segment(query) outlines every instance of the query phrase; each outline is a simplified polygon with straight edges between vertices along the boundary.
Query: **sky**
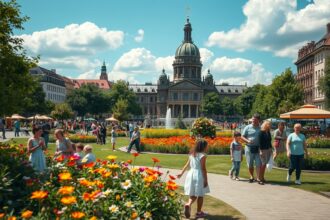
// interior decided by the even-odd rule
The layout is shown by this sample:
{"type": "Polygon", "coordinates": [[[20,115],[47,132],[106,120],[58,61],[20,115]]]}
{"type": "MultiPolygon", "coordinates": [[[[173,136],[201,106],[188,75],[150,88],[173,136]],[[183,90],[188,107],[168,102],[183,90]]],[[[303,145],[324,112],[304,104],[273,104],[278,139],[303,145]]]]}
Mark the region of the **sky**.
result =
{"type": "Polygon", "coordinates": [[[272,79],[287,68],[291,68],[294,73],[296,72],[295,62],[299,48],[313,40],[318,41],[326,32],[326,24],[330,22],[330,0],[231,0],[113,0],[17,0],[22,14],[31,18],[24,25],[24,30],[17,30],[13,33],[24,40],[24,47],[30,56],[40,56],[39,65],[48,69],[56,69],[57,73],[71,78],[92,79],[99,79],[102,63],[106,63],[109,80],[114,81],[121,79],[128,81],[132,84],[149,82],[156,83],[163,67],[171,79],[173,71],[172,65],[176,49],[183,41],[183,28],[188,16],[193,29],[192,34],[193,41],[200,50],[204,75],[209,68],[217,84],[224,82],[239,85],[247,83],[250,87],[257,83],[270,84],[272,79]]]}

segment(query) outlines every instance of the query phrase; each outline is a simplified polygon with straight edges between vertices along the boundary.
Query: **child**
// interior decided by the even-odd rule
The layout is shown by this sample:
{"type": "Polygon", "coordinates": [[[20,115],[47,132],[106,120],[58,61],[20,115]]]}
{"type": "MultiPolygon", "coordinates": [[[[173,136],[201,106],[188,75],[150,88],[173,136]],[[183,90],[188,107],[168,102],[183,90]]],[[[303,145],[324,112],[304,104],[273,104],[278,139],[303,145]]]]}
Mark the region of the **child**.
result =
{"type": "Polygon", "coordinates": [[[117,151],[115,149],[116,139],[117,135],[115,130],[115,126],[112,127],[111,136],[112,150],[115,151],[117,151]]]}
{"type": "Polygon", "coordinates": [[[83,153],[84,147],[85,146],[81,143],[77,143],[76,146],[76,153],[74,153],[74,157],[75,156],[79,158],[77,161],[77,164],[80,165],[81,165],[81,161],[84,156],[84,151],[83,153]]]}
{"type": "Polygon", "coordinates": [[[242,162],[242,147],[240,143],[239,142],[239,138],[241,137],[241,133],[237,131],[235,131],[234,134],[234,138],[230,145],[230,152],[231,156],[232,166],[231,170],[229,172],[230,179],[234,179],[238,181],[240,180],[238,176],[239,175],[241,160],[242,162]],[[235,170],[235,177],[233,178],[233,173],[235,170]]]}
{"type": "Polygon", "coordinates": [[[205,140],[201,139],[196,142],[196,143],[190,154],[187,162],[183,168],[181,174],[178,175],[178,179],[182,176],[189,165],[190,165],[190,169],[188,172],[185,180],[185,184],[184,188],[185,194],[190,196],[188,203],[185,204],[184,209],[184,213],[186,218],[190,218],[191,206],[193,202],[197,199],[197,209],[196,218],[203,218],[207,215],[202,210],[203,201],[203,197],[205,194],[210,192],[207,179],[206,163],[206,159],[207,143],[205,140]]]}
{"type": "Polygon", "coordinates": [[[81,163],[84,164],[88,164],[96,161],[96,157],[95,156],[92,152],[92,146],[90,145],[86,145],[84,148],[85,156],[82,158],[81,163]]]}

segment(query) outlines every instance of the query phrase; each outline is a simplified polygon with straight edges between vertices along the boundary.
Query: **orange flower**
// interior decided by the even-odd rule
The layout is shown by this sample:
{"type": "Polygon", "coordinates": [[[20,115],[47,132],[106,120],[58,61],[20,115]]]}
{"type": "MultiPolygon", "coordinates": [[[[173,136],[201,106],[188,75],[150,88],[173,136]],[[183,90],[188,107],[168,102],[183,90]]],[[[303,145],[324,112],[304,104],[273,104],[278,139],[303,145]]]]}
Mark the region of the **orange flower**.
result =
{"type": "Polygon", "coordinates": [[[89,219],[90,220],[97,220],[97,218],[98,217],[94,216],[89,219]]]}
{"type": "Polygon", "coordinates": [[[169,175],[169,176],[171,180],[175,180],[177,178],[171,175],[169,175]]]}
{"type": "Polygon", "coordinates": [[[83,193],[83,199],[86,201],[92,201],[99,195],[101,191],[97,190],[99,191],[95,191],[91,193],[83,193]]]}
{"type": "Polygon", "coordinates": [[[127,163],[130,164],[132,163],[132,160],[127,160],[127,163]]]}
{"type": "Polygon", "coordinates": [[[61,200],[61,202],[65,205],[69,205],[73,204],[77,202],[76,199],[76,197],[72,196],[65,196],[67,197],[63,197],[61,200]]]}
{"type": "Polygon", "coordinates": [[[7,219],[10,220],[15,220],[18,219],[14,216],[11,216],[7,219]]]}
{"type": "Polygon", "coordinates": [[[76,165],[76,163],[73,159],[71,162],[70,160],[67,164],[67,166],[71,167],[76,165]]]}
{"type": "Polygon", "coordinates": [[[155,175],[151,175],[149,176],[144,178],[144,181],[148,183],[150,183],[156,180],[157,178],[157,176],[155,175]]]}
{"type": "Polygon", "coordinates": [[[22,219],[23,218],[28,219],[32,217],[33,212],[29,210],[27,210],[25,211],[21,214],[22,219]]]}
{"type": "Polygon", "coordinates": [[[120,196],[118,193],[116,196],[116,200],[119,201],[121,197],[120,196]]]}
{"type": "Polygon", "coordinates": [[[102,189],[104,187],[104,183],[101,181],[98,180],[94,181],[94,182],[98,188],[102,189]]]}
{"type": "Polygon", "coordinates": [[[83,167],[84,168],[90,168],[94,166],[95,164],[96,163],[92,162],[88,164],[84,164],[83,167]]]}
{"type": "Polygon", "coordinates": [[[3,218],[5,215],[5,213],[0,213],[0,218],[3,218]]]}
{"type": "Polygon", "coordinates": [[[131,154],[135,157],[139,156],[139,153],[133,153],[131,154]]]}
{"type": "Polygon", "coordinates": [[[80,219],[84,217],[86,215],[82,212],[76,211],[71,213],[71,217],[75,219],[80,219]]]}
{"type": "Polygon", "coordinates": [[[39,191],[35,191],[33,192],[31,197],[29,198],[32,199],[38,199],[40,200],[46,198],[48,196],[48,192],[47,191],[43,191],[41,190],[39,191]]]}
{"type": "Polygon", "coordinates": [[[161,161],[157,158],[152,158],[153,162],[156,163],[160,162],[161,161]]]}
{"type": "Polygon", "coordinates": [[[80,179],[79,182],[80,184],[87,187],[95,185],[94,184],[94,182],[89,181],[85,179],[80,179]]]}
{"type": "Polygon", "coordinates": [[[167,189],[172,190],[176,190],[178,187],[176,183],[170,180],[167,182],[167,189]]]}
{"type": "Polygon", "coordinates": [[[106,178],[110,176],[111,176],[112,172],[104,172],[106,173],[102,173],[102,177],[106,178]]]}
{"type": "Polygon", "coordinates": [[[57,176],[59,176],[59,180],[61,181],[70,180],[72,179],[71,174],[72,173],[66,172],[62,173],[61,173],[57,176]]]}
{"type": "Polygon", "coordinates": [[[131,215],[131,219],[136,219],[138,217],[138,213],[137,212],[133,212],[131,215]]]}
{"type": "Polygon", "coordinates": [[[64,155],[62,155],[56,158],[57,163],[58,162],[63,162],[65,158],[64,159],[64,155]]]}
{"type": "Polygon", "coordinates": [[[62,187],[58,190],[58,192],[59,194],[64,195],[70,194],[74,191],[74,187],[72,186],[64,186],[62,187]]]}

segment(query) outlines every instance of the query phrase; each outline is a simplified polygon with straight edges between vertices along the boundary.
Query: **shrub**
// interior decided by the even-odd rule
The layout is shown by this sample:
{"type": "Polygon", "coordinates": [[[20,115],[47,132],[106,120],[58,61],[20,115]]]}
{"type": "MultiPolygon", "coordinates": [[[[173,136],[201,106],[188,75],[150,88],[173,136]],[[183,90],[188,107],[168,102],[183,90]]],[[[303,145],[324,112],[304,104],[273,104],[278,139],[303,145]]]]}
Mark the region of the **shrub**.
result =
{"type": "Polygon", "coordinates": [[[202,117],[195,120],[192,126],[191,132],[192,132],[194,136],[211,137],[215,137],[216,135],[216,126],[214,125],[212,120],[204,117],[202,117]]]}
{"type": "Polygon", "coordinates": [[[330,138],[322,137],[312,137],[307,139],[307,143],[308,147],[313,148],[330,148],[330,138]]]}
{"type": "MultiPolygon", "coordinates": [[[[67,159],[61,157],[56,160],[49,160],[49,175],[47,180],[42,184],[37,184],[33,190],[28,190],[24,188],[24,184],[17,184],[17,189],[24,190],[24,196],[17,199],[24,199],[25,203],[20,208],[15,210],[17,215],[21,215],[23,212],[35,219],[73,219],[77,218],[86,219],[180,219],[181,213],[181,195],[176,192],[177,186],[173,180],[164,181],[168,176],[156,170],[149,168],[138,168],[133,165],[129,166],[132,160],[125,162],[116,162],[116,156],[108,156],[108,160],[103,161],[99,160],[95,163],[87,164],[80,168],[76,166],[76,158],[72,157],[67,159]]],[[[0,210],[0,214],[5,214],[5,219],[14,210],[10,207],[5,210],[0,210]]],[[[10,156],[16,161],[17,157],[10,156]]],[[[155,164],[159,160],[153,159],[155,164]]],[[[15,194],[12,190],[10,193],[15,194]]]]}
{"type": "MultiPolygon", "coordinates": [[[[189,136],[174,136],[176,137],[164,138],[142,138],[141,142],[141,146],[143,151],[166,153],[186,154],[190,152],[191,147],[194,147],[196,141],[197,140],[189,136]]],[[[218,137],[213,139],[209,138],[205,138],[208,143],[208,154],[229,154],[230,152],[229,146],[232,138],[222,138],[218,137]]]]}
{"type": "Polygon", "coordinates": [[[189,130],[177,129],[145,129],[141,131],[141,135],[147,138],[164,138],[176,136],[182,136],[189,135],[189,130]]]}
{"type": "MultiPolygon", "coordinates": [[[[326,171],[330,171],[330,154],[325,152],[326,153],[322,153],[310,152],[308,155],[307,159],[304,159],[303,165],[303,169],[308,170],[315,170],[326,171]]],[[[276,165],[279,167],[288,168],[289,166],[289,160],[286,155],[287,154],[280,154],[276,159],[276,165]]]]}

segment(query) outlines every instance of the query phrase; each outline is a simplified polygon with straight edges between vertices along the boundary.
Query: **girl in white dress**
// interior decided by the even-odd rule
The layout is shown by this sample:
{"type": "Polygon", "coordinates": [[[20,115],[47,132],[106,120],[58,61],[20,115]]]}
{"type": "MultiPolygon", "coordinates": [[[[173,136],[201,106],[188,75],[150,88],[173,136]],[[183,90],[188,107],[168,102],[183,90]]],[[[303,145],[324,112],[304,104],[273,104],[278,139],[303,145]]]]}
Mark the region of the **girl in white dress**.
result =
{"type": "Polygon", "coordinates": [[[185,180],[185,184],[184,188],[185,194],[190,196],[189,201],[185,204],[184,209],[184,213],[186,218],[190,218],[191,206],[193,202],[197,201],[197,209],[196,218],[202,218],[207,215],[202,210],[203,202],[203,198],[205,194],[210,192],[208,184],[206,166],[206,160],[207,142],[203,139],[196,141],[195,147],[192,150],[190,154],[187,162],[183,168],[181,174],[178,175],[178,179],[183,175],[188,166],[190,166],[190,170],[188,172],[185,180]]]}

